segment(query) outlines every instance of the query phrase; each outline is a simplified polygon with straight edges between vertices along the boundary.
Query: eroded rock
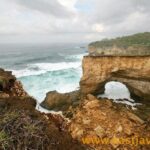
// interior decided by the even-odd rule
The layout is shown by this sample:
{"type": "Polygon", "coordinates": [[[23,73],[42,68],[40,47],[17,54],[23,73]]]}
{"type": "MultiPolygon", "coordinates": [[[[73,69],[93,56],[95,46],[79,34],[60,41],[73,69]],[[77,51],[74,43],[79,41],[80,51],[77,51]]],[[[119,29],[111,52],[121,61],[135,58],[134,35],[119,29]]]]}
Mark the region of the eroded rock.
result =
{"type": "Polygon", "coordinates": [[[71,93],[67,93],[61,94],[63,93],[59,93],[56,91],[52,91],[48,93],[47,94],[45,99],[41,104],[41,106],[50,110],[57,110],[55,111],[60,110],[58,111],[63,110],[65,110],[69,108],[71,106],[76,106],[78,104],[78,100],[80,99],[79,91],[69,92],[71,93]]]}
{"type": "MultiPolygon", "coordinates": [[[[114,103],[110,100],[106,99],[98,99],[92,95],[88,95],[82,102],[82,103],[76,110],[73,117],[70,122],[69,126],[69,130],[74,138],[79,140],[82,142],[84,138],[88,138],[92,139],[87,144],[93,148],[94,150],[109,149],[129,149],[133,150],[136,148],[129,144],[121,144],[120,142],[121,138],[125,139],[134,138],[135,136],[140,137],[149,137],[150,135],[147,128],[149,125],[148,121],[148,117],[147,117],[144,125],[139,116],[137,116],[133,110],[128,108],[123,104],[118,104],[114,103]],[[108,144],[99,144],[99,140],[101,139],[105,139],[106,137],[109,141],[108,144]],[[78,134],[78,130],[81,134],[78,134]],[[94,107],[89,107],[90,105],[94,107]],[[90,100],[86,99],[89,98],[90,100]]],[[[149,145],[137,145],[136,149],[143,150],[141,149],[145,149],[147,150],[149,145]]]]}
{"type": "Polygon", "coordinates": [[[142,56],[144,57],[137,56],[133,57],[129,56],[120,57],[116,56],[112,56],[106,57],[108,56],[97,57],[85,56],[83,60],[83,75],[80,82],[81,89],[81,93],[84,95],[91,93],[92,94],[100,94],[104,93],[105,88],[104,87],[107,82],[112,81],[116,81],[121,82],[127,86],[130,92],[132,97],[136,99],[147,100],[149,100],[150,98],[150,56],[142,56]]]}
{"type": "Polygon", "coordinates": [[[12,86],[13,86],[16,79],[15,76],[13,76],[11,71],[5,71],[2,69],[0,69],[0,89],[1,93],[3,91],[9,91],[12,86]]]}

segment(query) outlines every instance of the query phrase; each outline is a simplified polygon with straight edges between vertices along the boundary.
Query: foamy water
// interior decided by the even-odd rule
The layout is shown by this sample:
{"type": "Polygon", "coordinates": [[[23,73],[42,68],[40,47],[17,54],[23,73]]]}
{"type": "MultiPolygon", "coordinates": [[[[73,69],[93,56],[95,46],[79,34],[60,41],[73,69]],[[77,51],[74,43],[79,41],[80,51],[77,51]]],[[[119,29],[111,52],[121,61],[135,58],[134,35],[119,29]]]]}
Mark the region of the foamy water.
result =
{"type": "Polygon", "coordinates": [[[125,87],[127,86],[119,82],[112,81],[107,83],[106,82],[105,89],[105,93],[103,94],[98,95],[98,98],[102,98],[100,97],[105,98],[103,97],[110,99],[111,99],[116,103],[120,103],[128,105],[132,107],[132,109],[136,109],[134,108],[138,105],[142,105],[139,103],[137,103],[131,98],[130,93],[127,87],[125,87]]]}
{"type": "Polygon", "coordinates": [[[70,59],[70,61],[73,59],[73,61],[72,62],[67,62],[49,63],[43,63],[27,64],[25,68],[18,70],[13,70],[13,74],[22,82],[26,91],[28,91],[28,93],[37,99],[39,103],[43,101],[45,97],[47,92],[51,91],[56,90],[61,93],[70,92],[78,89],[79,87],[79,82],[82,75],[82,57],[86,54],[85,53],[81,54],[68,56],[65,56],[66,60],[70,59]]]}

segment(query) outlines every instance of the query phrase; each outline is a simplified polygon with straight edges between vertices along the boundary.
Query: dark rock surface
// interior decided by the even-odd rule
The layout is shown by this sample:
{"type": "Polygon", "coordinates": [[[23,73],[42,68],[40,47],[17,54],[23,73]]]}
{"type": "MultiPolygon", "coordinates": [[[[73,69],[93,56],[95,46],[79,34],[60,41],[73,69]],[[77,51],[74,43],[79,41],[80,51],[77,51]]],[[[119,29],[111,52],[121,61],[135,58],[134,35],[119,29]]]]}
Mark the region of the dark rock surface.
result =
{"type": "Polygon", "coordinates": [[[22,84],[16,80],[16,78],[10,73],[12,72],[7,72],[1,69],[0,72],[1,85],[0,98],[0,150],[22,150],[26,149],[27,150],[31,149],[38,150],[86,150],[88,146],[85,146],[78,141],[72,138],[70,133],[65,129],[67,124],[62,116],[58,115],[47,114],[41,113],[35,109],[36,105],[36,100],[26,94],[22,87],[22,84]]]}
{"type": "Polygon", "coordinates": [[[4,71],[3,69],[0,69],[0,91],[4,91],[11,90],[9,89],[13,86],[16,79],[15,76],[12,75],[12,72],[8,71],[4,71]]]}
{"type": "Polygon", "coordinates": [[[80,91],[76,91],[68,93],[59,93],[56,91],[50,91],[52,92],[48,92],[45,99],[41,104],[41,106],[50,110],[57,110],[55,111],[60,110],[58,111],[63,110],[65,110],[69,108],[69,106],[76,105],[78,104],[78,100],[80,99],[80,91]]]}

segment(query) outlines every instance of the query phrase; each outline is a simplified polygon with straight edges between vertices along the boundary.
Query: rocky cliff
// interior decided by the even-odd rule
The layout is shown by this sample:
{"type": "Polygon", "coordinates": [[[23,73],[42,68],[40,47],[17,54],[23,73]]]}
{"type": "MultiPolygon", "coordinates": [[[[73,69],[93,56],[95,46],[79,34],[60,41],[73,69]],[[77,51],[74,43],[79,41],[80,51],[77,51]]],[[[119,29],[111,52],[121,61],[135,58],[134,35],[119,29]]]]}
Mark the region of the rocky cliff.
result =
{"type": "Polygon", "coordinates": [[[0,97],[7,97],[16,96],[21,97],[28,96],[27,92],[24,90],[22,85],[21,82],[18,81],[14,75],[13,76],[11,71],[6,71],[0,68],[0,97]]]}
{"type": "MultiPolygon", "coordinates": [[[[148,150],[150,145],[148,144],[143,145],[139,144],[138,143],[135,147],[131,140],[135,138],[136,136],[140,138],[141,137],[150,137],[149,126],[150,116],[149,118],[150,111],[147,111],[147,118],[143,117],[136,114],[137,112],[134,111],[125,106],[125,105],[113,103],[113,101],[106,99],[98,99],[92,95],[88,94],[83,101],[83,103],[77,109],[75,114],[70,123],[69,128],[70,131],[73,137],[74,138],[79,140],[86,144],[90,145],[94,150],[144,150],[148,150]],[[125,139],[124,140],[128,139],[128,143],[121,143],[121,138],[125,139]],[[104,139],[102,140],[106,139],[106,143],[100,140],[104,139]]],[[[145,110],[146,106],[141,114],[144,114],[145,110]]]]}
{"type": "Polygon", "coordinates": [[[150,33],[148,32],[144,32],[146,33],[140,33],[133,35],[128,36],[120,37],[113,39],[106,39],[99,41],[90,43],[89,46],[89,54],[92,56],[149,56],[150,54],[150,33]]]}
{"type": "Polygon", "coordinates": [[[83,76],[80,83],[81,87],[81,93],[85,94],[90,93],[95,94],[99,94],[104,92],[104,87],[107,81],[118,81],[123,83],[126,84],[130,91],[133,96],[141,97],[149,100],[150,94],[150,57],[148,56],[101,56],[97,57],[89,56],[85,56],[83,60],[83,76]]]}
{"type": "Polygon", "coordinates": [[[50,114],[46,114],[38,112],[35,108],[36,104],[36,100],[28,95],[24,90],[21,83],[15,78],[10,71],[6,71],[0,68],[0,150],[25,150],[23,149],[30,150],[28,149],[41,150],[84,150],[88,148],[72,138],[70,133],[66,130],[67,122],[62,116],[58,115],[50,114]]]}

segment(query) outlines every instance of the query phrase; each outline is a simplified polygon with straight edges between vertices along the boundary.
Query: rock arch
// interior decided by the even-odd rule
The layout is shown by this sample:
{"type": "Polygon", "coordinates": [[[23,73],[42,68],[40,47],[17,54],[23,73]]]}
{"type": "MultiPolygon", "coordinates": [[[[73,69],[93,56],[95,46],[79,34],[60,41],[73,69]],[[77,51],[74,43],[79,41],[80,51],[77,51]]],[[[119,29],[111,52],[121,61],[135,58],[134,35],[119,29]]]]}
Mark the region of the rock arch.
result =
{"type": "Polygon", "coordinates": [[[112,81],[110,81],[105,84],[105,89],[104,94],[98,96],[101,97],[106,97],[110,99],[123,99],[127,98],[125,99],[130,99],[130,92],[126,85],[120,82],[112,81]]]}
{"type": "Polygon", "coordinates": [[[136,100],[150,100],[150,58],[149,56],[145,56],[141,57],[140,56],[134,57],[122,57],[111,56],[103,57],[97,57],[86,56],[83,60],[83,75],[80,82],[81,92],[84,96],[85,95],[90,93],[96,95],[100,93],[104,93],[105,88],[104,88],[106,83],[110,81],[115,81],[120,82],[126,85],[130,91],[131,97],[132,98],[136,100]]]}

